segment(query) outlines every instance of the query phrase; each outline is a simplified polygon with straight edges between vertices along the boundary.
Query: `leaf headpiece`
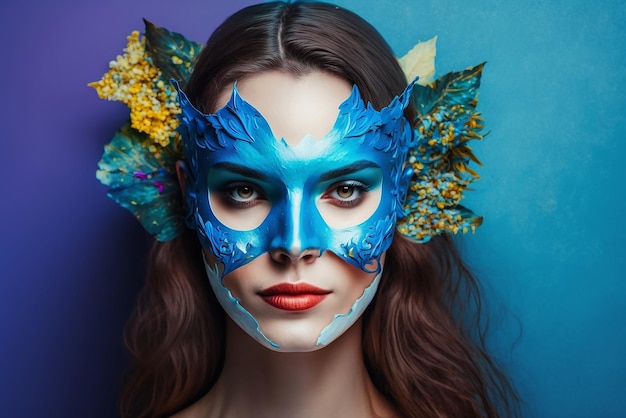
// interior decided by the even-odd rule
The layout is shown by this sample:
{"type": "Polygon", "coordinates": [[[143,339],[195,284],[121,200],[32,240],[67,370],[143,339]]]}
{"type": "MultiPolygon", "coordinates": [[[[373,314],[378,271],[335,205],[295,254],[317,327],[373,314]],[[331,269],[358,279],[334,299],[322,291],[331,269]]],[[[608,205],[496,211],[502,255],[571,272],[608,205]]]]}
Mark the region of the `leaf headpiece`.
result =
{"type": "MultiPolygon", "coordinates": [[[[181,139],[178,131],[180,108],[176,90],[169,80],[174,78],[184,85],[191,73],[202,46],[178,33],[174,33],[145,21],[145,36],[141,38],[137,30],[131,34],[123,54],[110,63],[110,69],[101,80],[88,84],[96,89],[100,98],[124,102],[130,109],[130,118],[106,146],[96,175],[99,180],[110,188],[108,196],[132,212],[146,230],[160,241],[168,241],[179,235],[185,226],[182,196],[176,176],[176,161],[183,158],[181,139]]],[[[464,192],[479,175],[468,166],[471,161],[480,164],[468,144],[471,139],[482,139],[483,120],[476,110],[478,90],[483,64],[460,72],[451,72],[430,83],[430,79],[434,73],[435,39],[419,44],[399,61],[409,79],[420,76],[420,84],[414,87],[411,99],[417,111],[415,121],[416,146],[409,151],[409,161],[414,171],[404,203],[404,215],[397,223],[398,231],[418,242],[426,242],[434,235],[472,231],[481,224],[482,219],[460,204],[464,192]]]]}

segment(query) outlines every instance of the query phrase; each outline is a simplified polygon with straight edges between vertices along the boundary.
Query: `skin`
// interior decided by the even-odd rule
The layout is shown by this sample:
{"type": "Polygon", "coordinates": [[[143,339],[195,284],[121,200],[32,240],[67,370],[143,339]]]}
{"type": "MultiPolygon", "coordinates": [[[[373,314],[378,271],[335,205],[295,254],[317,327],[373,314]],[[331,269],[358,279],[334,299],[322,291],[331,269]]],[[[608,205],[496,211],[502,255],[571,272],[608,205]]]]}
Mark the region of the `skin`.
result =
{"type": "MultiPolygon", "coordinates": [[[[321,331],[337,313],[346,313],[375,276],[345,262],[328,250],[320,256],[316,249],[290,248],[263,255],[227,275],[223,283],[258,321],[263,332],[288,352],[270,350],[254,340],[228,318],[226,326],[226,357],[222,372],[216,383],[203,398],[175,416],[179,418],[198,417],[240,417],[244,416],[267,417],[394,417],[394,410],[375,388],[365,368],[361,344],[362,322],[361,318],[332,343],[321,349],[315,343],[321,331]],[[270,306],[258,295],[262,289],[283,282],[293,283],[304,282],[330,291],[320,305],[303,312],[288,312],[270,306]]],[[[238,80],[237,87],[242,97],[262,113],[272,128],[275,137],[284,139],[293,147],[307,134],[319,139],[330,131],[336,119],[338,105],[350,95],[351,85],[337,76],[316,71],[298,77],[278,71],[269,71],[238,80]]],[[[211,195],[212,208],[224,223],[236,225],[247,222],[244,211],[219,205],[220,197],[211,195]]],[[[340,222],[345,213],[336,209],[336,201],[321,197],[317,205],[330,222],[340,222]]],[[[365,218],[375,210],[380,197],[372,194],[351,210],[357,218],[365,218]]],[[[261,200],[254,205],[251,213],[262,218],[269,202],[261,200]]],[[[219,107],[229,100],[232,85],[220,96],[219,107]]],[[[334,188],[328,192],[335,199],[350,195],[334,188]]],[[[240,192],[235,197],[249,199],[256,195],[240,192]]],[[[207,258],[212,259],[212,254],[206,253],[207,258]]]]}

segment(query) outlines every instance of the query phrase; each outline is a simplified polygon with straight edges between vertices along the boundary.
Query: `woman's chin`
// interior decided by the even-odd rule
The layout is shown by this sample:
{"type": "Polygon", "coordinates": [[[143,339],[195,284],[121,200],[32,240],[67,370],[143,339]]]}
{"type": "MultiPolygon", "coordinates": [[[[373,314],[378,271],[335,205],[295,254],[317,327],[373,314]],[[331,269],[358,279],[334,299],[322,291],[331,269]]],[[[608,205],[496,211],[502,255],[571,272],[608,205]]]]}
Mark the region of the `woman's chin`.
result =
{"type": "Polygon", "coordinates": [[[277,347],[270,344],[266,344],[266,347],[273,351],[280,352],[310,352],[318,350],[324,347],[324,345],[318,344],[318,341],[321,330],[316,331],[299,333],[297,332],[290,332],[287,330],[282,330],[279,332],[269,332],[265,334],[268,339],[275,343],[277,347]]]}
{"type": "Polygon", "coordinates": [[[277,352],[286,353],[304,353],[316,351],[321,349],[325,347],[324,345],[320,345],[307,343],[289,343],[283,344],[277,343],[280,347],[275,347],[267,345],[266,347],[273,351],[277,352]]]}

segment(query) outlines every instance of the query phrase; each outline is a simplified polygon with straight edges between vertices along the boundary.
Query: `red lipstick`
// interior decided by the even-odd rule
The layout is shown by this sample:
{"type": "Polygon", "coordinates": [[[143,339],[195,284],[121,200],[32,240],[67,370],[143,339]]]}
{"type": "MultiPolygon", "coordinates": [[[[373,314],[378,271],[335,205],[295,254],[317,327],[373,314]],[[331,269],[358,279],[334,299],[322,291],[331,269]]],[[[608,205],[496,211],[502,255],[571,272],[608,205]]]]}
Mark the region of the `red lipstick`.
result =
{"type": "Polygon", "coordinates": [[[317,305],[331,292],[305,283],[281,283],[263,290],[258,294],[263,298],[265,302],[278,309],[289,311],[303,311],[312,308],[317,305]]]}

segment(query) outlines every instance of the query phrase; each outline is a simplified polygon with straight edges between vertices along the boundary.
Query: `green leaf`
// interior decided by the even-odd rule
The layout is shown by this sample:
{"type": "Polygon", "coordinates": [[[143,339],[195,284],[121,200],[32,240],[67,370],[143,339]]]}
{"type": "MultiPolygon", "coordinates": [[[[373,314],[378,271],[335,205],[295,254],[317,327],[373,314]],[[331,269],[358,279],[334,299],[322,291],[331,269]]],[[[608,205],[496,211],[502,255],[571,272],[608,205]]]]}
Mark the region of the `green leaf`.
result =
{"type": "Polygon", "coordinates": [[[202,49],[202,45],[196,42],[189,40],[181,34],[169,31],[165,28],[159,27],[144,19],[145,26],[146,50],[154,65],[161,70],[164,81],[168,82],[172,78],[184,85],[190,76],[197,57],[202,49]]]}
{"type": "Polygon", "coordinates": [[[485,63],[478,65],[459,72],[451,72],[443,76],[430,85],[425,86],[417,85],[415,86],[412,97],[418,111],[418,118],[422,117],[430,113],[435,109],[439,107],[444,107],[448,108],[456,104],[474,108],[480,82],[481,73],[485,63]]]}
{"type": "Polygon", "coordinates": [[[127,122],[115,135],[109,144],[105,145],[105,151],[98,165],[96,176],[103,184],[109,186],[108,196],[121,206],[132,212],[146,230],[160,241],[168,241],[177,236],[184,226],[184,219],[182,197],[175,171],[175,162],[177,158],[172,146],[161,148],[155,153],[147,136],[131,128],[127,122]]]}

